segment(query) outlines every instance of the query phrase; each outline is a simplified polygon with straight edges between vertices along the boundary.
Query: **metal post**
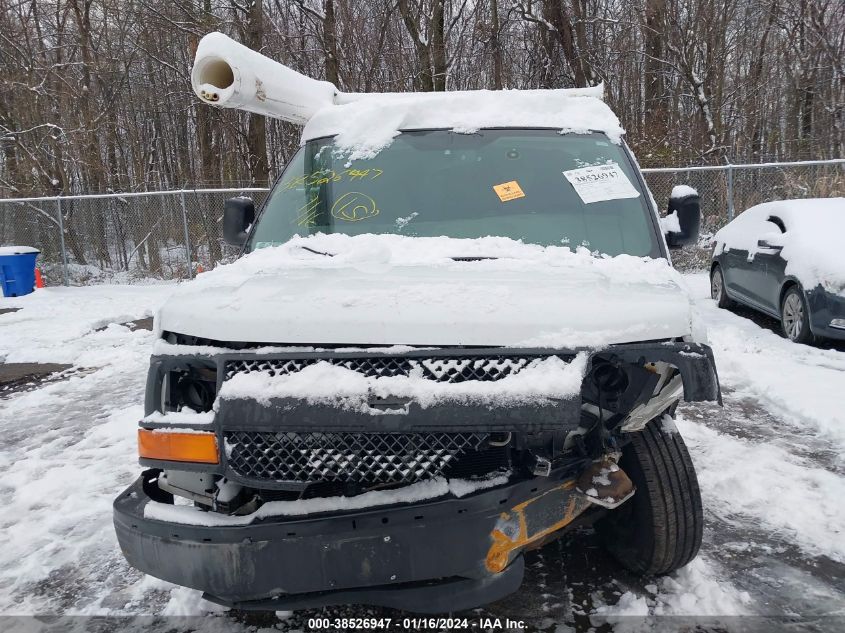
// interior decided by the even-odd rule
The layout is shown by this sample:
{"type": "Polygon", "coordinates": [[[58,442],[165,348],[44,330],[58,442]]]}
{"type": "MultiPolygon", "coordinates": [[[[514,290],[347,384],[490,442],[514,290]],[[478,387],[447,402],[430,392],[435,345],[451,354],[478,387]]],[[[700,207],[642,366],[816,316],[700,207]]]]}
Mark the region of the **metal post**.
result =
{"type": "Polygon", "coordinates": [[[62,268],[63,286],[69,286],[68,267],[67,256],[64,237],[64,232],[62,211],[61,198],[56,198],[57,208],[57,212],[60,235],[60,245],[62,261],[62,268]]]}
{"type": "Polygon", "coordinates": [[[733,183],[733,165],[728,162],[727,169],[727,192],[728,214],[728,220],[729,222],[733,220],[735,215],[733,183]]]}
{"type": "Polygon", "coordinates": [[[189,279],[193,277],[192,270],[191,248],[189,239],[189,235],[187,215],[185,199],[185,193],[183,188],[180,192],[181,207],[183,219],[184,237],[186,252],[186,258],[188,271],[187,272],[189,279]]]}

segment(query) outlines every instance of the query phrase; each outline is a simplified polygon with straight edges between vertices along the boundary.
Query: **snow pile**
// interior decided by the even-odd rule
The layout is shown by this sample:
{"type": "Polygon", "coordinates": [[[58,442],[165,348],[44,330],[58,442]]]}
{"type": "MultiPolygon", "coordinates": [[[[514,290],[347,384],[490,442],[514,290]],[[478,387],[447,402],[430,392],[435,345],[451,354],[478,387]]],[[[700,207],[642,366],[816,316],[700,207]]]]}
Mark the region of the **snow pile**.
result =
{"type": "Polygon", "coordinates": [[[653,615],[687,615],[702,616],[725,615],[745,615],[751,612],[749,605],[752,597],[745,591],[739,591],[727,583],[715,572],[711,563],[704,557],[700,556],[681,569],[668,576],[658,579],[658,591],[654,600],[653,615]]]}
{"type": "Polygon", "coordinates": [[[614,618],[624,616],[635,616],[644,617],[649,615],[649,608],[648,603],[645,597],[638,596],[631,592],[625,592],[620,597],[617,603],[613,605],[598,605],[594,610],[593,615],[602,616],[610,621],[614,618]]]}
{"type": "Polygon", "coordinates": [[[499,473],[484,478],[448,480],[440,477],[422,481],[393,490],[373,490],[354,497],[343,496],[286,501],[275,501],[267,502],[251,514],[235,516],[203,511],[194,506],[180,506],[149,501],[143,510],[145,518],[182,524],[208,526],[230,526],[247,525],[258,519],[286,516],[299,516],[329,512],[339,512],[406,503],[415,503],[449,495],[459,498],[483,490],[506,484],[509,478],[509,473],[499,473]]]}
{"type": "MultiPolygon", "coordinates": [[[[719,630],[720,617],[747,615],[754,613],[750,608],[751,598],[747,592],[738,590],[715,572],[718,567],[701,555],[684,567],[668,576],[657,579],[655,584],[646,585],[644,594],[629,590],[622,593],[615,604],[605,604],[599,594],[594,594],[595,606],[590,615],[590,623],[597,628],[606,623],[612,624],[615,633],[661,630],[656,624],[663,622],[656,616],[686,616],[690,618],[713,617],[711,624],[719,630]]],[[[676,619],[676,623],[692,621],[676,619]]]]}
{"type": "Polygon", "coordinates": [[[448,402],[483,405],[490,407],[504,407],[522,404],[544,404],[556,399],[569,399],[579,393],[587,362],[587,354],[581,352],[570,364],[555,356],[535,360],[520,371],[493,382],[471,380],[458,383],[443,383],[424,378],[421,366],[412,370],[409,376],[368,377],[356,371],[321,361],[294,373],[274,376],[264,372],[240,373],[225,382],[219,394],[222,399],[251,398],[267,404],[272,398],[296,398],[312,404],[327,404],[350,410],[371,413],[375,411],[368,406],[368,401],[374,397],[383,398],[394,397],[410,399],[424,408],[448,402]]]}
{"type": "Polygon", "coordinates": [[[678,215],[674,210],[672,213],[663,217],[659,217],[659,222],[662,233],[666,234],[671,233],[681,233],[681,228],[678,215]]]}
{"type": "Polygon", "coordinates": [[[84,367],[106,365],[119,353],[118,348],[134,337],[128,328],[117,324],[150,316],[176,288],[176,283],[147,286],[114,286],[107,289],[97,286],[77,288],[52,287],[37,290],[31,294],[16,298],[0,298],[0,308],[21,308],[17,312],[1,315],[0,362],[13,363],[33,362],[73,364],[84,367]]]}
{"type": "Polygon", "coordinates": [[[781,255],[787,262],[785,274],[796,277],[807,291],[820,285],[832,292],[845,295],[845,250],[842,246],[842,237],[845,233],[845,198],[818,198],[779,201],[760,204],[745,211],[729,224],[717,232],[713,239],[716,243],[715,255],[725,250],[746,250],[750,262],[759,251],[758,240],[765,240],[776,246],[782,246],[781,255]],[[783,234],[776,225],[767,219],[773,216],[782,220],[787,231],[783,234]]]}
{"type": "MultiPolygon", "coordinates": [[[[149,575],[144,577],[151,580],[153,585],[160,584],[169,590],[170,598],[160,613],[161,616],[188,617],[203,614],[223,614],[227,612],[228,608],[208,601],[202,598],[202,592],[185,587],[176,586],[154,578],[149,575]]],[[[223,620],[218,623],[213,621],[198,622],[201,630],[211,633],[216,630],[222,633],[235,630],[229,620],[223,620]]],[[[267,632],[273,629],[262,629],[261,632],[267,632]]],[[[164,621],[171,621],[175,618],[168,618],[164,621]]],[[[173,631],[179,630],[174,628],[173,631]]]]}
{"type": "Polygon", "coordinates": [[[552,128],[564,133],[604,132],[614,143],[620,143],[624,131],[617,117],[602,99],[603,87],[599,87],[576,90],[543,90],[461,91],[442,93],[399,93],[356,96],[357,100],[342,105],[323,108],[310,119],[303,131],[303,141],[335,135],[335,146],[352,160],[372,158],[389,144],[402,130],[451,129],[460,133],[472,133],[483,128],[552,128]]]}

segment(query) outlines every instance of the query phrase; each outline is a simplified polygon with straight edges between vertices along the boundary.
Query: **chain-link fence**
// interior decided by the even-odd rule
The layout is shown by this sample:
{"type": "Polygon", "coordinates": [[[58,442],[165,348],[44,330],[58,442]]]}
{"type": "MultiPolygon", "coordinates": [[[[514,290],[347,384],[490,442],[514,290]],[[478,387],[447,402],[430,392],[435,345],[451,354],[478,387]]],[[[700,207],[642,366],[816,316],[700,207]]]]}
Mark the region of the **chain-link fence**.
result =
{"type": "Polygon", "coordinates": [[[37,261],[48,285],[80,285],[96,283],[132,283],[191,278],[200,270],[208,270],[231,255],[222,239],[222,218],[225,199],[240,195],[250,195],[259,206],[267,196],[267,188],[244,188],[240,189],[211,189],[158,192],[0,200],[0,244],[33,246],[42,250],[37,261]]]}
{"type": "MultiPolygon", "coordinates": [[[[268,192],[262,188],[238,189],[215,189],[0,200],[0,245],[27,245],[41,249],[38,262],[48,285],[106,283],[130,283],[189,278],[232,256],[222,240],[222,216],[225,199],[239,195],[250,195],[260,206],[268,192]]],[[[645,178],[658,204],[665,209],[672,188],[679,184],[691,185],[700,193],[703,216],[702,234],[706,236],[725,224],[737,213],[760,202],[791,198],[845,196],[845,159],[838,160],[744,165],[644,169],[645,178]]]]}
{"type": "Polygon", "coordinates": [[[659,205],[665,205],[674,186],[684,184],[695,188],[701,197],[702,219],[702,233],[712,233],[722,227],[737,214],[750,207],[763,202],[796,198],[826,197],[845,196],[845,159],[832,160],[677,168],[650,168],[642,170],[648,185],[659,205]]]}

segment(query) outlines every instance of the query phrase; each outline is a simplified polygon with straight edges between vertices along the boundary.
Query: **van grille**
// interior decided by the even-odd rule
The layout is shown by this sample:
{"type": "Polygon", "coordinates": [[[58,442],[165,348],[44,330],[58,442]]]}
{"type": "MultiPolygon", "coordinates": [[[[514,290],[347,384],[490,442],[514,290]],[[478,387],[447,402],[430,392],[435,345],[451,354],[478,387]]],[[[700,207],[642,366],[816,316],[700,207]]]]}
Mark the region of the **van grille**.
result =
{"type": "MultiPolygon", "coordinates": [[[[231,431],[224,434],[228,466],[240,476],[258,482],[274,482],[309,483],[330,481],[369,484],[406,484],[441,475],[451,465],[456,465],[461,458],[477,455],[486,448],[488,433],[348,433],[231,431]]],[[[489,464],[491,470],[497,465],[489,464]]]]}
{"type": "Polygon", "coordinates": [[[225,376],[227,380],[236,374],[242,373],[263,372],[273,376],[278,376],[296,373],[309,366],[322,361],[357,372],[368,377],[385,377],[408,376],[417,371],[423,378],[437,382],[456,383],[473,380],[480,381],[495,381],[519,372],[537,358],[529,357],[507,356],[495,357],[452,357],[410,358],[398,356],[378,356],[376,357],[342,358],[253,359],[233,360],[227,362],[225,376]]]}

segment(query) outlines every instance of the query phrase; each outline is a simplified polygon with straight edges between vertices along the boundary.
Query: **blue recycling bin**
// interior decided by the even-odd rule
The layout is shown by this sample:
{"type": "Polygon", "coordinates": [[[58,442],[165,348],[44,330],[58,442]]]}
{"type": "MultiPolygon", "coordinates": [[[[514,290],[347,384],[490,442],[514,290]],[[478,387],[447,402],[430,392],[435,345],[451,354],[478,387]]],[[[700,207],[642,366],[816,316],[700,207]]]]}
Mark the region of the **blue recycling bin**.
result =
{"type": "Polygon", "coordinates": [[[14,297],[26,295],[33,292],[35,284],[35,265],[37,256],[40,251],[34,248],[25,246],[0,246],[0,287],[5,297],[14,297]]]}

